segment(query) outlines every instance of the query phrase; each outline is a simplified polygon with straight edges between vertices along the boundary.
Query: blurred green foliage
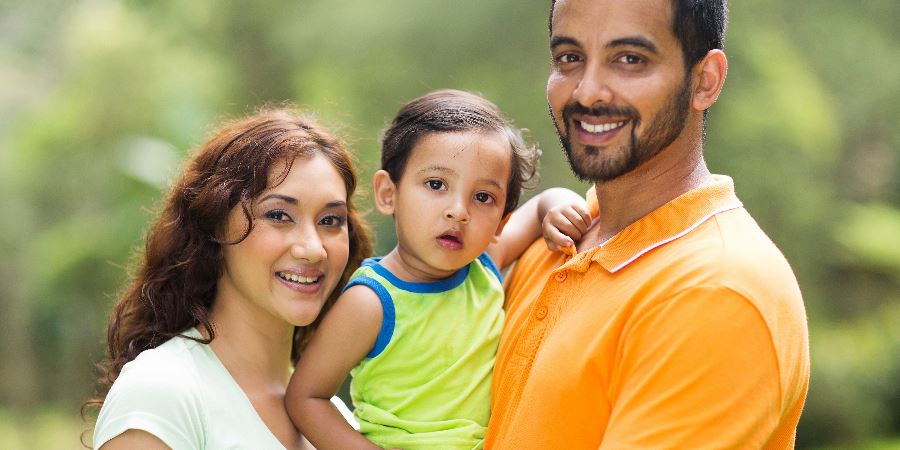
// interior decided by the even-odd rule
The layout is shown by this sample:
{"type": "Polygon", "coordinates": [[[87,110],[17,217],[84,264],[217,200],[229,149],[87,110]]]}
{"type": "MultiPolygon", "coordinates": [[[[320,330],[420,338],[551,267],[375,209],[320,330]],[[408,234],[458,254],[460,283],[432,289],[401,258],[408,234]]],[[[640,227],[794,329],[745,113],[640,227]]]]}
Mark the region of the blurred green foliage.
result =
{"type": "MultiPolygon", "coordinates": [[[[128,275],[129,262],[167,184],[185,156],[221,119],[243,114],[264,103],[290,101],[310,110],[345,137],[359,156],[364,187],[377,166],[378,132],[402,103],[433,88],[455,87],[479,92],[495,102],[543,146],[542,185],[585,189],[569,174],[547,114],[544,90],[549,59],[546,38],[547,2],[491,1],[434,1],[266,0],[253,3],[107,0],[20,2],[0,0],[0,257],[0,429],[13,446],[55,447],[42,441],[48,429],[69,430],[74,448],[81,427],[75,422],[79,403],[93,394],[94,365],[102,356],[106,314],[128,275]]],[[[727,49],[731,64],[725,92],[711,112],[706,157],[714,172],[732,175],[742,201],[789,258],[799,278],[809,313],[813,369],[810,395],[799,431],[798,447],[893,447],[900,432],[900,141],[900,40],[896,24],[900,3],[893,0],[789,2],[771,0],[733,1],[727,49]]],[[[393,246],[392,224],[372,213],[381,253],[393,246]]]]}

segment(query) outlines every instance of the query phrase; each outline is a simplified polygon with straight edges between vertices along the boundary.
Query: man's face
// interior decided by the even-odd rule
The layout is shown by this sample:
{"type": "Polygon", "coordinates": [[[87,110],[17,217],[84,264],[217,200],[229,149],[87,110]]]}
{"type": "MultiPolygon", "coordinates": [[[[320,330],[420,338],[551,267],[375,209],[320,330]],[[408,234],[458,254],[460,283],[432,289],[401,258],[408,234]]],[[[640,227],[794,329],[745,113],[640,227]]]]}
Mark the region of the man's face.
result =
{"type": "Polygon", "coordinates": [[[691,80],[686,74],[680,45],[672,31],[672,6],[670,0],[563,0],[556,3],[553,13],[551,43],[552,64],[547,86],[547,94],[551,114],[572,169],[583,180],[608,181],[630,172],[650,160],[680,137],[690,110],[691,80]]]}

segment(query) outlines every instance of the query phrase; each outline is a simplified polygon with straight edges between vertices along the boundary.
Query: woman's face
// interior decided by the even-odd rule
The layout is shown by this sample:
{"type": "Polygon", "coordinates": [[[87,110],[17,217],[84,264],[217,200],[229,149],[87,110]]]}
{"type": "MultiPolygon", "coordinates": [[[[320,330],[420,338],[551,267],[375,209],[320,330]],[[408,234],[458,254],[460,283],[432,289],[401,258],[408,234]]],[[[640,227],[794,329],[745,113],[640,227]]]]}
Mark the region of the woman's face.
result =
{"type": "MultiPolygon", "coordinates": [[[[327,158],[317,153],[309,158],[296,158],[284,181],[273,187],[275,175],[282,173],[284,163],[276,164],[269,176],[270,186],[253,200],[251,210],[254,226],[248,237],[236,244],[223,246],[224,270],[218,285],[217,303],[224,301],[234,307],[244,309],[240,313],[248,320],[260,313],[296,326],[306,326],[316,319],[325,301],[336,287],[347,264],[349,248],[347,193],[342,177],[327,158]]],[[[227,239],[233,240],[241,236],[248,224],[239,205],[230,211],[225,230],[227,239]]]]}

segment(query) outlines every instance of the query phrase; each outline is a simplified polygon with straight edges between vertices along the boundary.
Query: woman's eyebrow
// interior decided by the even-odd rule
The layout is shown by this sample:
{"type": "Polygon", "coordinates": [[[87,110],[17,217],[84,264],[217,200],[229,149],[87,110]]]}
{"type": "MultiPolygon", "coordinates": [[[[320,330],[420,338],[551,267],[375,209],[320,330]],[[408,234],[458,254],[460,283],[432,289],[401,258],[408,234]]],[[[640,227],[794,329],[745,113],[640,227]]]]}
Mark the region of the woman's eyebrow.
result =
{"type": "Polygon", "coordinates": [[[261,202],[271,199],[278,199],[286,202],[290,204],[294,205],[298,204],[298,200],[296,198],[281,194],[272,193],[265,196],[258,201],[261,202]]]}

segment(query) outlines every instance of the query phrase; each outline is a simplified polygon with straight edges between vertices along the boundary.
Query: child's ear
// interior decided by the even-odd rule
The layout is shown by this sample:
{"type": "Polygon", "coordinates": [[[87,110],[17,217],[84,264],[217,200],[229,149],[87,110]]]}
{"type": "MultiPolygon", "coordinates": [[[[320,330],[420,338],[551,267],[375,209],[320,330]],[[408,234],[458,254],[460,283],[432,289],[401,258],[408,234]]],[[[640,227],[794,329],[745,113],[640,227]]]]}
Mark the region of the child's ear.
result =
{"type": "Polygon", "coordinates": [[[513,212],[510,212],[505,215],[499,223],[492,240],[493,243],[498,243],[503,230],[510,219],[513,212]]]}
{"type": "Polygon", "coordinates": [[[379,212],[384,215],[392,215],[395,210],[395,203],[396,185],[391,179],[390,175],[384,170],[378,170],[373,176],[372,185],[373,183],[373,194],[376,207],[379,212]]]}

